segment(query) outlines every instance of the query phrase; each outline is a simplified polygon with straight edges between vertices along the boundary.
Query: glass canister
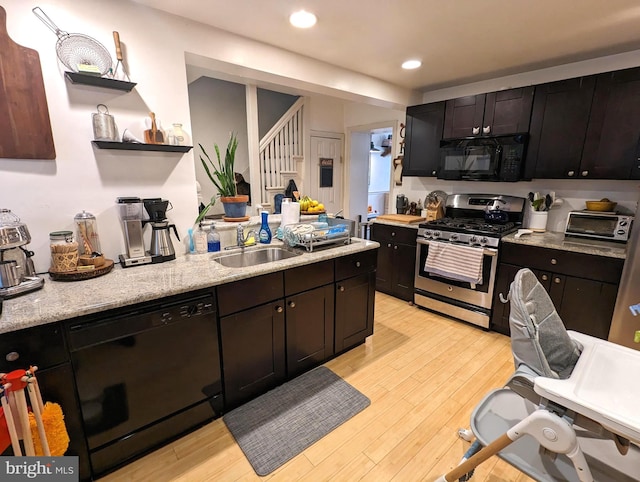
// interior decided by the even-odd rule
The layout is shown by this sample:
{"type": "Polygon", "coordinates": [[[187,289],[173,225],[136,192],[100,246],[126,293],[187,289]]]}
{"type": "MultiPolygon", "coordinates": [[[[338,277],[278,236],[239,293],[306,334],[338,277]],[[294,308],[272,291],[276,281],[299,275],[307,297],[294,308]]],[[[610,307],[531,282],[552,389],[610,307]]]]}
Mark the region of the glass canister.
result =
{"type": "Polygon", "coordinates": [[[51,256],[51,266],[50,270],[57,273],[71,272],[77,270],[78,256],[78,243],[73,240],[73,231],[57,231],[49,233],[51,256]]]}
{"type": "Polygon", "coordinates": [[[79,213],[73,218],[76,226],[76,238],[78,241],[78,247],[79,255],[85,255],[89,256],[101,254],[101,248],[97,228],[97,222],[94,215],[83,210],[82,213],[79,213]]]}

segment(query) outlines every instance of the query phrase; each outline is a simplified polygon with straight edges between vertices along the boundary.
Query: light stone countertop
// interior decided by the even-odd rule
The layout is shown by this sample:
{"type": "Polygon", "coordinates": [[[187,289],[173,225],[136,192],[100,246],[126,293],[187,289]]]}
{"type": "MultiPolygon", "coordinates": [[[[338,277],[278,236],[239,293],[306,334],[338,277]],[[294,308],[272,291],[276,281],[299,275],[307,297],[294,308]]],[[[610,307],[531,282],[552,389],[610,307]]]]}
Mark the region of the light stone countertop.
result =
{"type": "Polygon", "coordinates": [[[609,241],[594,240],[572,237],[567,237],[561,232],[551,232],[548,231],[540,233],[526,234],[516,238],[516,232],[501,238],[501,242],[520,244],[567,251],[622,259],[626,259],[626,244],[609,241]]]}
{"type": "Polygon", "coordinates": [[[376,218],[373,222],[374,223],[378,224],[382,224],[401,227],[411,228],[416,230],[416,232],[418,228],[420,223],[403,223],[391,221],[389,220],[376,218]]]}
{"type": "MultiPolygon", "coordinates": [[[[301,255],[286,259],[245,268],[228,268],[210,259],[212,254],[190,254],[169,262],[122,268],[118,263],[110,273],[96,278],[79,281],[53,281],[47,274],[43,275],[45,282],[42,289],[5,300],[0,318],[0,333],[8,332],[67,319],[206,288],[252,277],[377,248],[379,243],[357,238],[352,238],[352,244],[317,248],[312,252],[296,249],[301,255]]],[[[275,240],[269,246],[281,246],[282,242],[275,240]]],[[[258,249],[267,246],[258,244],[258,249]]]]}

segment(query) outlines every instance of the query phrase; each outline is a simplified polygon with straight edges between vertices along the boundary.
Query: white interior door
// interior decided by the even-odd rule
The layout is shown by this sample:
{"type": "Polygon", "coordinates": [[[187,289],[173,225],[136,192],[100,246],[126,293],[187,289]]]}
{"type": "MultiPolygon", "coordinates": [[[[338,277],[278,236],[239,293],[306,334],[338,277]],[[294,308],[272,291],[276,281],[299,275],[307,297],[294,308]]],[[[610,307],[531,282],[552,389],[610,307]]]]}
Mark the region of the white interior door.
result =
{"type": "Polygon", "coordinates": [[[312,135],[310,145],[311,150],[310,175],[310,183],[308,195],[324,204],[327,213],[335,213],[343,208],[343,161],[342,157],[343,147],[343,141],[341,136],[336,133],[336,137],[328,137],[316,135],[312,135]]]}

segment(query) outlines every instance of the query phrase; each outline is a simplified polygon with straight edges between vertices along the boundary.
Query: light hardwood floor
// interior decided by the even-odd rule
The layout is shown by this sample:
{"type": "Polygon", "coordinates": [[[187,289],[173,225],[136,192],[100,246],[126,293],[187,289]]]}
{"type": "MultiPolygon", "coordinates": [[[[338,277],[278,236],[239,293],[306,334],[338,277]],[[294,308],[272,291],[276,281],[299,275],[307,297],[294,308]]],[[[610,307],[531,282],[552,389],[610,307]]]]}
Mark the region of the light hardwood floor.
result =
{"type": "MultiPolygon", "coordinates": [[[[376,291],[375,333],[364,344],[329,362],[327,366],[371,399],[370,406],[267,477],[257,476],[220,418],[196,431],[103,478],[102,482],[125,481],[252,481],[256,480],[289,481],[431,481],[456,466],[470,444],[457,437],[459,427],[468,427],[471,411],[480,399],[491,389],[502,386],[514,368],[508,337],[433,314],[376,291]]],[[[477,468],[472,481],[522,482],[532,480],[495,456],[477,468]]]]}

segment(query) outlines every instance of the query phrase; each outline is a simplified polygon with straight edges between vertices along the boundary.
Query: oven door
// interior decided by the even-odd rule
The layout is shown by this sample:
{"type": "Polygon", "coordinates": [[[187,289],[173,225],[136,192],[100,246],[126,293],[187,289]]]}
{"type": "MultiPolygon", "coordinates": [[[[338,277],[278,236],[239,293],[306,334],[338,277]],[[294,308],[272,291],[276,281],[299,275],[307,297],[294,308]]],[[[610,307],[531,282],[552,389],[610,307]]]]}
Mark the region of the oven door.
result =
{"type": "Polygon", "coordinates": [[[414,300],[416,304],[475,324],[485,328],[489,328],[489,323],[497,266],[497,249],[484,247],[482,283],[474,285],[427,272],[425,268],[430,243],[440,243],[444,241],[436,241],[418,238],[417,243],[415,274],[415,293],[414,300]]]}

